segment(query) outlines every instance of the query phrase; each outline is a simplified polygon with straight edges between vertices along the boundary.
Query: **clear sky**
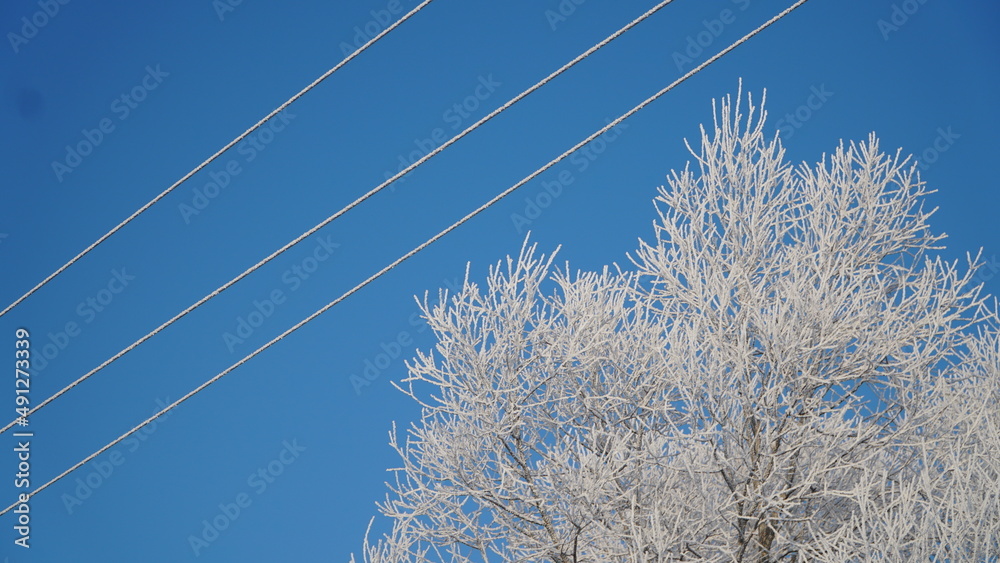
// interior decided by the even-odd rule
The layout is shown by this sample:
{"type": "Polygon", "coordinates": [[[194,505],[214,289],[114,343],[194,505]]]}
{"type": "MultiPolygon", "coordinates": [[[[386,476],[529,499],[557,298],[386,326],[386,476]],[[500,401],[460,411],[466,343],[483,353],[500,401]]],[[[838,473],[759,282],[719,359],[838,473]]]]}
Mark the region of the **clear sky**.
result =
{"type": "MultiPolygon", "coordinates": [[[[653,197],[669,171],[689,161],[682,139],[697,140],[699,123],[711,123],[711,100],[737,90],[768,92],[769,128],[782,131],[791,160],[813,162],[840,143],[878,133],[884,150],[922,155],[923,178],[936,189],[934,228],[949,235],[945,256],[952,260],[983,247],[986,291],[1000,293],[996,137],[1000,8],[995,2],[930,0],[813,1],[627,121],[615,137],[556,166],[468,224],[196,396],[157,424],[42,492],[30,502],[30,549],[17,546],[16,514],[0,516],[0,558],[13,562],[96,561],[345,561],[359,546],[396,458],[386,441],[393,419],[404,428],[420,414],[415,404],[389,385],[405,376],[404,360],[434,344],[417,315],[413,295],[459,283],[470,260],[472,277],[482,282],[487,266],[518,250],[528,228],[544,252],[562,243],[561,257],[578,269],[625,262],[639,237],[652,239],[653,197]]],[[[651,7],[656,2],[581,0],[437,0],[300,100],[275,124],[226,154],[1,320],[0,347],[13,372],[16,328],[27,328],[36,354],[30,393],[34,405],[383,180],[391,172],[493,109],[651,7]]],[[[418,4],[413,0],[356,0],[349,2],[8,0],[0,4],[0,153],[4,167],[0,211],[0,307],[5,306],[250,125],[343,58],[344,50],[418,4]]],[[[33,489],[215,374],[588,135],[791,3],[757,0],[679,0],[410,175],[392,191],[384,191],[33,416],[30,421],[30,484],[33,489]]],[[[17,495],[15,437],[0,437],[0,486],[6,507],[17,495]]],[[[15,417],[14,376],[0,390],[2,424],[15,417]]]]}

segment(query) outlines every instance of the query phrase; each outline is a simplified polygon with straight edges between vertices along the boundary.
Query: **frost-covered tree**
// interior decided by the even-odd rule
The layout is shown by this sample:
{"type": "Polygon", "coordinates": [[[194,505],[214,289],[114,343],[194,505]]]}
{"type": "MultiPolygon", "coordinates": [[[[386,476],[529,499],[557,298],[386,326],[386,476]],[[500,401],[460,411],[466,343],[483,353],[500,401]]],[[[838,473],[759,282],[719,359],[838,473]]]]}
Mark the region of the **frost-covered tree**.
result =
{"type": "Polygon", "coordinates": [[[739,97],[721,100],[711,133],[703,129],[695,166],[671,174],[658,196],[655,238],[630,256],[634,268],[574,274],[526,243],[519,256],[493,267],[483,288],[468,279],[456,295],[443,292],[437,305],[423,301],[423,311],[438,340],[435,352],[417,355],[400,389],[422,404],[423,413],[400,440],[394,429],[389,440],[402,459],[381,511],[393,528],[374,545],[365,542],[364,559],[370,562],[437,561],[669,561],[980,562],[1000,559],[1000,344],[995,313],[972,281],[978,258],[962,268],[933,255],[944,237],[931,233],[921,201],[928,192],[909,160],[880,153],[876,138],[841,146],[814,165],[788,165],[778,137],[764,135],[765,113],[750,100],[744,116],[739,97]]]}

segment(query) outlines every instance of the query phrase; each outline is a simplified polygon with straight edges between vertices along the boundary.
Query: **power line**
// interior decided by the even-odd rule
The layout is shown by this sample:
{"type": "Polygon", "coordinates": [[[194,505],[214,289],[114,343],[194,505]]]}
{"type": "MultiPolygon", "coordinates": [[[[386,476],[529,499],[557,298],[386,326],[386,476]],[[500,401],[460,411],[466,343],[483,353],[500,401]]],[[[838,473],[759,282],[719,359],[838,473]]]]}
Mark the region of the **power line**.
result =
{"type": "MultiPolygon", "coordinates": [[[[413,249],[323,307],[296,324],[251,353],[133,428],[39,487],[26,496],[30,498],[108,450],[126,438],[184,402],[265,350],[303,326],[392,269],[449,233],[587,144],[619,124],[683,82],[802,5],[809,0],[799,0],[792,5],[760,26],[631,109],[523,179],[502,192],[461,219],[413,249]]],[[[17,502],[0,511],[0,515],[5,514],[20,503],[17,502]]]]}
{"type": "MultiPolygon", "coordinates": [[[[233,279],[221,286],[161,325],[37,405],[28,412],[26,416],[30,416],[45,406],[134,349],[180,319],[221,293],[297,244],[304,240],[411,171],[532,93],[655,13],[674,0],[664,0],[631,22],[592,47],[510,100],[429,153],[352,202],[257,263],[233,279]]],[[[0,435],[15,426],[17,418],[0,429],[0,435]]]]}
{"type": "Polygon", "coordinates": [[[344,59],[275,109],[181,178],[113,228],[0,312],[0,318],[4,315],[94,249],[152,206],[238,143],[327,78],[369,47],[434,0],[425,0],[391,25],[364,44],[344,59]]]}

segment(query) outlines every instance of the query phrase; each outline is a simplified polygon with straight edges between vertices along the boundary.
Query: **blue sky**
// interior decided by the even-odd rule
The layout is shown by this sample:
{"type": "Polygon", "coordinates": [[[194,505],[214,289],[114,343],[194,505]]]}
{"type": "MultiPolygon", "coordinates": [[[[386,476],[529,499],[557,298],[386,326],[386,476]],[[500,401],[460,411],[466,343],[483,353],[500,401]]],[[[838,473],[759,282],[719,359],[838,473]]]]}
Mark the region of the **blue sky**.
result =
{"type": "MultiPolygon", "coordinates": [[[[405,427],[420,411],[389,383],[405,376],[404,360],[434,343],[416,314],[413,295],[459,283],[469,260],[473,279],[482,280],[489,265],[518,249],[528,227],[544,252],[562,243],[561,258],[584,270],[625,259],[639,237],[652,238],[653,197],[669,171],[688,162],[683,138],[697,139],[698,124],[711,122],[711,99],[736,91],[768,92],[769,128],[782,131],[791,160],[814,162],[843,140],[860,140],[875,130],[885,150],[918,154],[938,211],[931,224],[949,235],[945,256],[952,260],[983,247],[986,291],[1000,294],[1000,237],[995,228],[1000,199],[995,181],[1000,7],[989,1],[814,0],[630,119],[612,141],[558,165],[460,229],[212,386],[151,427],[31,499],[31,548],[16,547],[15,515],[0,516],[0,556],[10,561],[342,561],[357,550],[396,459],[386,440],[393,419],[405,427]],[[350,380],[368,371],[371,384],[357,389],[350,380]],[[202,521],[226,524],[216,537],[202,521]]],[[[33,348],[51,353],[32,373],[31,400],[39,402],[384,179],[413,153],[459,131],[654,5],[653,1],[546,0],[497,2],[437,0],[288,109],[282,120],[220,158],[0,321],[12,365],[16,328],[29,329],[33,348]]],[[[343,57],[345,45],[417,5],[413,0],[332,2],[188,1],[166,3],[11,0],[0,5],[0,124],[4,178],[0,222],[0,306],[6,305],[343,57]],[[89,153],[74,158],[67,146],[89,153]]],[[[392,191],[382,192],[30,418],[32,489],[80,460],[521,178],[792,3],[755,0],[679,0],[410,175],[392,191]]],[[[17,492],[15,438],[0,437],[0,481],[7,506],[17,492]]],[[[14,378],[0,397],[14,418],[14,378]]]]}

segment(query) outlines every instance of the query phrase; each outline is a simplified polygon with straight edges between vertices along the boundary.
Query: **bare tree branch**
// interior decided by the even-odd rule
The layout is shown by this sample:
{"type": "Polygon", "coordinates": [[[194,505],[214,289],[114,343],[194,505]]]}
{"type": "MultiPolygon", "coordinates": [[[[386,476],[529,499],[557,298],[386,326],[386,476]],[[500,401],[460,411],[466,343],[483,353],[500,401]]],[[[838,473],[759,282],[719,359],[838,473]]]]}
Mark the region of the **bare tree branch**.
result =
{"type": "Polygon", "coordinates": [[[483,288],[468,279],[458,293],[421,306],[438,344],[408,363],[409,375],[399,387],[424,408],[401,442],[392,431],[390,443],[403,460],[380,512],[392,522],[392,531],[363,549],[365,562],[508,561],[598,562],[703,561],[713,562],[996,561],[1000,556],[1000,346],[997,318],[974,282],[978,256],[962,268],[935,255],[944,236],[931,233],[923,201],[929,191],[908,159],[880,152],[876,138],[840,146],[814,164],[789,165],[777,135],[765,136],[763,104],[741,106],[740,95],[719,102],[712,129],[703,129],[693,164],[671,174],[656,198],[655,237],[629,257],[635,271],[570,272],[526,242],[519,255],[491,269],[483,288]]]}

